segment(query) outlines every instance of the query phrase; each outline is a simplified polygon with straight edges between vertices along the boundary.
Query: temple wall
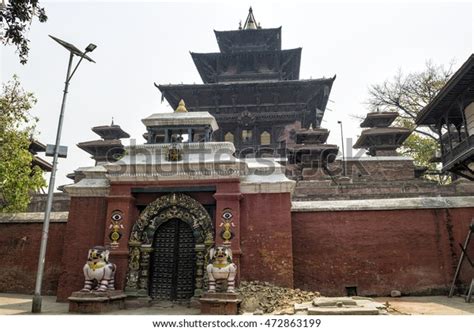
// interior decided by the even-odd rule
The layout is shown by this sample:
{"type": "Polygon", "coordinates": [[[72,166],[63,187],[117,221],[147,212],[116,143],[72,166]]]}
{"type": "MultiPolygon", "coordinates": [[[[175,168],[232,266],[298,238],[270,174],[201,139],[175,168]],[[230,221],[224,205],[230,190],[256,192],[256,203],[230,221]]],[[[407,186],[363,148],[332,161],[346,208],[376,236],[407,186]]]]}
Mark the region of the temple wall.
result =
{"type": "MultiPolygon", "coordinates": [[[[385,296],[390,294],[391,290],[399,290],[404,294],[445,294],[451,283],[460,254],[458,243],[463,243],[468,232],[468,227],[474,215],[474,208],[426,208],[403,209],[400,205],[399,209],[369,210],[362,208],[342,208],[338,210],[323,210],[317,207],[312,211],[293,211],[292,216],[293,244],[295,287],[320,291],[322,295],[334,296],[347,295],[346,287],[357,287],[358,295],[373,296],[385,296]]],[[[462,282],[467,285],[474,275],[465,261],[464,269],[461,275],[462,282]]],[[[474,257],[474,245],[470,246],[470,254],[474,257]]]]}
{"type": "MultiPolygon", "coordinates": [[[[18,293],[33,294],[35,285],[44,213],[20,213],[7,216],[3,215],[0,219],[0,292],[13,292],[18,293]]],[[[56,294],[58,284],[58,280],[61,272],[60,263],[62,257],[65,231],[67,222],[67,213],[53,213],[51,215],[48,244],[46,253],[42,293],[48,295],[52,295],[56,294]]]]}
{"type": "MultiPolygon", "coordinates": [[[[470,222],[474,216],[474,197],[399,199],[363,200],[294,202],[291,208],[289,193],[243,193],[240,198],[240,210],[234,209],[240,216],[240,246],[234,250],[240,271],[240,280],[260,280],[272,282],[276,284],[320,291],[324,295],[346,295],[346,287],[357,287],[358,295],[388,295],[394,288],[405,294],[445,294],[450,285],[460,253],[458,244],[464,242],[470,222]]],[[[57,296],[63,302],[70,294],[83,286],[83,269],[88,249],[95,245],[104,244],[108,214],[107,201],[105,197],[72,197],[70,214],[54,212],[49,234],[43,293],[57,296]]],[[[0,292],[33,293],[35,280],[43,215],[39,213],[28,213],[14,217],[1,215],[0,223],[0,292]]],[[[122,288],[126,269],[127,256],[119,257],[112,253],[112,261],[118,264],[117,287],[122,288]]],[[[465,261],[461,275],[462,284],[468,284],[474,275],[465,261]]],[[[229,206],[229,201],[235,201],[236,194],[224,195],[223,206],[229,206]]],[[[195,194],[196,198],[210,202],[212,198],[207,194],[195,194]]],[[[149,201],[144,194],[135,201],[149,201]]],[[[471,245],[469,253],[474,257],[474,245],[471,245]]]]}
{"type": "Polygon", "coordinates": [[[242,252],[241,259],[241,271],[240,269],[241,280],[259,280],[272,282],[279,285],[293,287],[293,261],[291,227],[291,205],[289,193],[277,193],[261,194],[245,194],[241,202],[241,248],[242,252]]]}
{"type": "Polygon", "coordinates": [[[70,208],[67,227],[64,234],[65,241],[62,258],[60,265],[62,271],[59,279],[57,295],[59,301],[64,301],[70,296],[73,291],[77,291],[83,287],[84,283],[83,267],[87,260],[88,250],[95,246],[104,244],[104,234],[106,222],[107,201],[105,197],[71,197],[70,208]]]}

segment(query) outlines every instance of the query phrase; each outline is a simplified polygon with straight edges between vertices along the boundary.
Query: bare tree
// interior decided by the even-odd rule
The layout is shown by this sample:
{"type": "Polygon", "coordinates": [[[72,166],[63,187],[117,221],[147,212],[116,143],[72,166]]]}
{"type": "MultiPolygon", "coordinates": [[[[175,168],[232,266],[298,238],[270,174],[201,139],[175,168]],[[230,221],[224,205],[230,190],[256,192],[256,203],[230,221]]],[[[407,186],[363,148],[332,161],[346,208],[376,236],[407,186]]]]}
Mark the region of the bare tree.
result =
{"type": "Polygon", "coordinates": [[[438,148],[439,134],[434,128],[427,127],[419,128],[415,125],[415,120],[418,114],[426,105],[432,101],[437,94],[450,78],[453,73],[453,61],[446,67],[442,65],[437,65],[430,61],[426,61],[424,70],[405,74],[399,69],[396,75],[391,79],[387,80],[382,83],[370,86],[368,92],[369,96],[366,102],[370,110],[394,111],[398,112],[400,116],[395,120],[397,125],[413,130],[414,133],[406,140],[401,149],[402,154],[412,156],[417,164],[434,170],[435,166],[428,161],[435,153],[438,148]]]}
{"type": "Polygon", "coordinates": [[[389,111],[396,111],[401,115],[398,119],[398,124],[411,129],[418,133],[429,137],[435,140],[439,138],[438,133],[434,130],[430,128],[428,130],[418,129],[414,121],[418,114],[437,94],[453,74],[453,61],[447,68],[442,65],[436,65],[430,60],[425,63],[425,67],[423,71],[406,74],[404,74],[400,68],[398,72],[392,79],[379,84],[375,84],[369,87],[369,97],[367,101],[370,110],[374,111],[378,109],[389,111]]]}

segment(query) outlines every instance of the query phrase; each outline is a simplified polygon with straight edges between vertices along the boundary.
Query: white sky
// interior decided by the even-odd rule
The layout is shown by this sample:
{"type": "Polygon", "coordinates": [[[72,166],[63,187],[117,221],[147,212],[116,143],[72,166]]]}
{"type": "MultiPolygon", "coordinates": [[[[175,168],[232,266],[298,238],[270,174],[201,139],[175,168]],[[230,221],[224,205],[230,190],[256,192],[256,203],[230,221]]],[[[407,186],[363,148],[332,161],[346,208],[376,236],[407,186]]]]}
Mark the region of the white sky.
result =
{"type": "Polygon", "coordinates": [[[48,33],[70,42],[83,50],[91,41],[99,47],[91,54],[97,64],[84,62],[71,82],[61,143],[69,147],[68,159],[60,159],[56,186],[71,182],[64,176],[80,166],[93,165],[87,153],[76,147],[76,143],[99,138],[89,129],[94,126],[110,124],[111,118],[140,143],[144,129],[141,119],[153,113],[172,110],[165,101],[161,104],[161,95],[152,83],[202,83],[188,51],[215,53],[218,49],[213,30],[235,30],[240,20],[245,21],[250,4],[263,28],[282,27],[282,48],[303,47],[300,78],[331,77],[337,73],[322,126],[332,130],[327,143],[340,144],[340,133],[337,121],[343,120],[345,137],[356,139],[360,131],[359,122],[350,116],[354,114],[364,115],[367,111],[364,103],[369,85],[381,82],[393,76],[400,67],[405,72],[422,70],[426,60],[431,59],[434,63],[447,65],[454,59],[456,70],[472,52],[473,39],[472,4],[468,2],[448,3],[410,3],[368,2],[364,3],[225,1],[211,3],[199,2],[99,2],[41,1],[49,18],[47,23],[34,22],[29,33],[31,51],[27,66],[20,65],[14,48],[2,46],[0,54],[0,80],[5,83],[14,73],[19,76],[24,87],[35,94],[39,101],[32,114],[39,117],[39,140],[45,143],[54,143],[68,57],[67,51],[49,38],[48,33]]]}

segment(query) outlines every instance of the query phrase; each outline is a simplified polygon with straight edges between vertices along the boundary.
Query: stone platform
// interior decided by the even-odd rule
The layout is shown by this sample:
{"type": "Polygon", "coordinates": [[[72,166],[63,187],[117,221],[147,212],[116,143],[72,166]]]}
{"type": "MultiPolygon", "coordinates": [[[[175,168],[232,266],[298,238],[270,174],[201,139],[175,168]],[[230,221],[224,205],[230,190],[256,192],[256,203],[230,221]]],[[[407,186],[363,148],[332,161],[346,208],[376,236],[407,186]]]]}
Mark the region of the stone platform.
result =
{"type": "Polygon", "coordinates": [[[201,315],[238,315],[238,305],[240,304],[241,300],[237,293],[204,293],[199,300],[201,307],[201,315]]]}
{"type": "Polygon", "coordinates": [[[294,308],[295,314],[314,315],[380,315],[380,310],[384,307],[381,305],[368,298],[340,297],[319,297],[310,302],[299,304],[295,304],[294,308]]]}
{"type": "Polygon", "coordinates": [[[89,292],[83,292],[77,291],[72,293],[72,295],[68,298],[69,302],[69,312],[88,314],[97,314],[121,309],[125,309],[125,305],[124,301],[127,296],[121,290],[112,290],[114,291],[99,292],[95,291],[89,292]]]}

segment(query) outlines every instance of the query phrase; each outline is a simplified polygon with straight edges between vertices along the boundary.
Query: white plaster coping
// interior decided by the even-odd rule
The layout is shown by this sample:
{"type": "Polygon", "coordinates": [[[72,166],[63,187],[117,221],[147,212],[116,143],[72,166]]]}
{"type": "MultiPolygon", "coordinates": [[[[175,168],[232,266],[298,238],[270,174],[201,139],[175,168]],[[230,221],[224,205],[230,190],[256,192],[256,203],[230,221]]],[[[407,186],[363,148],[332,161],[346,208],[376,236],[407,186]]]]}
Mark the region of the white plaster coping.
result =
{"type": "Polygon", "coordinates": [[[214,116],[213,116],[208,112],[173,112],[171,113],[157,113],[153,114],[146,118],[142,119],[142,123],[147,127],[156,126],[166,127],[167,126],[180,126],[207,125],[211,126],[213,131],[215,131],[219,128],[214,116]]]}
{"type": "Polygon", "coordinates": [[[474,207],[474,196],[458,196],[456,197],[428,197],[406,198],[380,199],[350,200],[331,200],[327,201],[323,200],[315,201],[292,201],[292,212],[336,211],[355,211],[378,210],[399,210],[422,209],[435,209],[458,208],[469,208],[474,207]]]}
{"type": "MultiPolygon", "coordinates": [[[[44,212],[23,212],[21,213],[0,213],[0,223],[10,223],[8,224],[17,223],[44,223],[44,212]]],[[[69,212],[50,212],[50,222],[55,223],[63,223],[67,222],[69,212]]]]}
{"type": "Polygon", "coordinates": [[[107,169],[100,165],[97,166],[84,168],[80,168],[80,171],[84,174],[85,178],[76,183],[64,186],[64,191],[68,193],[71,197],[76,196],[96,197],[100,197],[107,196],[109,189],[110,185],[109,181],[105,176],[107,172],[107,169]]]}
{"type": "Polygon", "coordinates": [[[285,168],[279,163],[277,159],[270,158],[258,159],[247,158],[242,160],[248,165],[249,174],[241,177],[240,189],[242,193],[252,194],[253,193],[293,193],[295,186],[295,181],[288,179],[284,173],[285,168]]]}
{"type": "MultiPolygon", "coordinates": [[[[233,143],[229,142],[193,142],[189,143],[183,143],[177,144],[183,148],[183,153],[194,154],[199,154],[203,152],[207,152],[206,154],[214,153],[218,151],[227,151],[230,156],[235,152],[235,147],[233,143]]],[[[126,151],[126,155],[129,154],[138,152],[143,149],[153,151],[157,154],[160,153],[165,155],[167,148],[171,145],[176,145],[169,143],[161,143],[159,144],[150,144],[130,145],[123,147],[126,151]]]]}
{"type": "Polygon", "coordinates": [[[235,150],[234,144],[227,142],[206,142],[204,143],[185,143],[181,144],[183,151],[183,159],[180,161],[170,161],[166,160],[166,155],[167,148],[172,144],[146,144],[126,147],[127,151],[123,158],[115,162],[102,165],[107,171],[106,178],[113,182],[119,182],[138,181],[142,182],[151,181],[165,181],[210,179],[237,178],[248,173],[247,166],[245,162],[234,157],[232,154],[235,150]]]}
{"type": "Polygon", "coordinates": [[[171,175],[166,175],[142,173],[137,173],[133,174],[129,173],[125,173],[118,176],[114,176],[110,175],[107,176],[110,182],[154,182],[177,181],[207,180],[214,180],[234,178],[240,178],[238,172],[230,175],[228,174],[223,175],[218,172],[214,171],[210,171],[208,172],[193,172],[195,173],[183,172],[175,173],[171,175]]]}
{"type": "MultiPolygon", "coordinates": [[[[372,156],[374,157],[367,156],[364,156],[360,157],[345,157],[344,160],[347,161],[357,161],[361,162],[374,161],[411,161],[415,160],[411,157],[405,156],[372,156]]],[[[342,161],[342,156],[337,156],[336,159],[338,161],[342,161]]]]}

